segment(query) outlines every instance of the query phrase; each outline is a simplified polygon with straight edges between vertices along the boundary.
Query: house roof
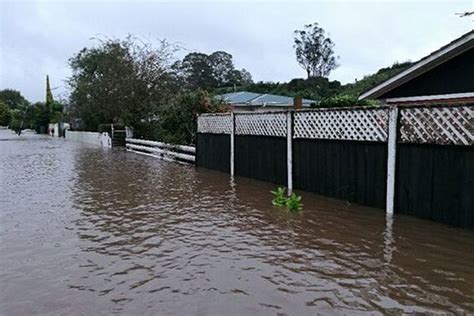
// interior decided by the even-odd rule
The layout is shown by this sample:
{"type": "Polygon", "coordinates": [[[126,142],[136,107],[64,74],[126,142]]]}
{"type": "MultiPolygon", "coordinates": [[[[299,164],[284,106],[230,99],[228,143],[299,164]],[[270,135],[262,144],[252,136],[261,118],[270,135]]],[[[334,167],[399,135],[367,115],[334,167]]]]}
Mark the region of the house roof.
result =
{"type": "Polygon", "coordinates": [[[387,80],[360,95],[359,99],[373,98],[377,98],[411,80],[423,74],[437,66],[474,47],[474,30],[465,34],[427,56],[421,59],[417,62],[407,69],[387,80]]]}
{"type": "MultiPolygon", "coordinates": [[[[269,105],[274,106],[293,106],[293,97],[271,94],[262,94],[244,91],[237,92],[218,95],[217,98],[221,99],[227,103],[238,106],[265,106],[269,105]]],[[[303,106],[309,106],[313,103],[317,103],[318,102],[313,100],[307,99],[302,99],[303,106]]]]}

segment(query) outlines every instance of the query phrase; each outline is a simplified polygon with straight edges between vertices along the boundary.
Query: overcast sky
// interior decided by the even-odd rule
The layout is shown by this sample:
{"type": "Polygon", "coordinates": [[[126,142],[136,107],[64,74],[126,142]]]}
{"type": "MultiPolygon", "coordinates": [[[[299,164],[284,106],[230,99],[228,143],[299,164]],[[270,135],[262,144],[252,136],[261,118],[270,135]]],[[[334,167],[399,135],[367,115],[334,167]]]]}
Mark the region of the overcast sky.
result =
{"type": "Polygon", "coordinates": [[[297,77],[305,77],[305,72],[297,65],[293,48],[293,31],[311,22],[318,22],[329,34],[335,43],[335,52],[340,58],[340,67],[331,73],[330,78],[346,83],[399,61],[417,60],[472,29],[474,23],[472,18],[460,18],[454,13],[474,10],[472,1],[455,0],[439,1],[329,1],[287,2],[223,1],[219,2],[185,1],[180,2],[144,1],[0,1],[0,89],[11,88],[19,90],[31,101],[44,100],[45,76],[49,73],[54,95],[67,95],[67,87],[63,81],[70,75],[67,60],[82,48],[97,44],[91,37],[103,36],[119,38],[132,34],[151,41],[165,38],[169,41],[178,43],[188,49],[209,53],[220,49],[232,53],[236,67],[249,69],[255,81],[285,81],[297,77]]]}

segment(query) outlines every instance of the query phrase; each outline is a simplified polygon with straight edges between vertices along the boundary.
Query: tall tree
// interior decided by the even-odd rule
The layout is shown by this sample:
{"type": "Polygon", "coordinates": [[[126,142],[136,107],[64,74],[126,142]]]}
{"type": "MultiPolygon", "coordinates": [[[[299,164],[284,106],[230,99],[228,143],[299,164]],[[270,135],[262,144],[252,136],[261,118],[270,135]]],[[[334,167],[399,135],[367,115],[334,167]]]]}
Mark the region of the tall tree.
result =
{"type": "Polygon", "coordinates": [[[47,74],[46,79],[46,105],[49,106],[53,103],[54,100],[53,97],[50,86],[49,76],[47,74]]]}
{"type": "Polygon", "coordinates": [[[316,23],[305,25],[303,30],[295,30],[294,45],[297,61],[302,68],[306,70],[308,78],[313,77],[327,77],[331,71],[337,67],[337,57],[334,56],[334,43],[330,38],[325,36],[325,31],[316,23]]]}

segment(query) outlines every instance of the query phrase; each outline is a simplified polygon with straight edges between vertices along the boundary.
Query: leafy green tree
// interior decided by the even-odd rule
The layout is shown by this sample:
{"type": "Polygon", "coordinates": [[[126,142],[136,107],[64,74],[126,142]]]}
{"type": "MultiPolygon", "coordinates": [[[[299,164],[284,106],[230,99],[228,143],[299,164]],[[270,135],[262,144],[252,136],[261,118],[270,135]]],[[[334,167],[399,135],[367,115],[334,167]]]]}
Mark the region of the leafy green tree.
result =
{"type": "Polygon", "coordinates": [[[305,25],[303,30],[295,30],[294,45],[297,60],[299,64],[307,73],[307,78],[314,77],[327,77],[331,71],[338,66],[337,59],[334,55],[334,42],[328,37],[326,37],[324,29],[318,26],[318,23],[305,25]]]}
{"type": "Polygon", "coordinates": [[[243,70],[233,70],[230,74],[229,78],[228,79],[227,86],[244,86],[253,84],[253,82],[251,74],[245,69],[241,69],[243,70]]]}
{"type": "Polygon", "coordinates": [[[124,40],[110,40],[100,41],[97,47],[83,49],[77,54],[71,58],[69,62],[72,69],[72,75],[68,81],[71,91],[69,110],[71,116],[77,119],[85,130],[96,130],[99,124],[113,123],[123,125],[135,125],[142,121],[146,121],[155,116],[158,108],[161,104],[165,104],[176,94],[177,86],[176,76],[171,71],[170,66],[173,50],[167,42],[161,42],[160,47],[155,49],[149,44],[142,43],[129,36],[124,40]]]}
{"type": "Polygon", "coordinates": [[[192,92],[185,92],[177,96],[172,102],[161,107],[156,118],[149,122],[143,122],[134,127],[138,137],[149,139],[153,139],[175,144],[192,144],[195,140],[195,134],[197,127],[197,116],[202,113],[215,112],[224,112],[228,110],[226,105],[211,96],[205,91],[199,89],[192,92]]]}
{"type": "Polygon", "coordinates": [[[43,102],[37,102],[32,105],[28,111],[27,117],[32,121],[33,127],[38,133],[46,131],[48,126],[51,121],[51,111],[50,106],[43,102]]]}
{"type": "Polygon", "coordinates": [[[12,89],[5,89],[0,91],[0,100],[1,100],[8,106],[10,110],[22,108],[24,105],[29,103],[21,94],[20,92],[12,89]]]}
{"type": "Polygon", "coordinates": [[[7,105],[1,100],[0,101],[0,126],[8,126],[10,123],[12,118],[11,111],[7,105]]]}
{"type": "MultiPolygon", "coordinates": [[[[11,111],[11,120],[9,126],[10,129],[15,131],[18,132],[20,128],[22,120],[24,119],[24,110],[14,109],[12,110],[11,111]]],[[[25,124],[29,127],[30,124],[25,124]]]]}
{"type": "Polygon", "coordinates": [[[211,65],[213,79],[215,80],[215,87],[222,86],[228,84],[232,77],[234,71],[236,71],[233,62],[233,56],[227,52],[221,51],[217,51],[212,53],[212,54],[208,56],[210,67],[211,65]]]}
{"type": "Polygon", "coordinates": [[[182,61],[175,64],[175,68],[182,77],[188,88],[193,89],[200,89],[211,90],[215,88],[228,86],[248,84],[252,83],[252,78],[250,73],[246,69],[239,70],[235,69],[232,55],[223,51],[216,51],[209,55],[197,52],[190,53],[185,56],[182,61]]]}
{"type": "Polygon", "coordinates": [[[183,59],[179,66],[182,73],[189,88],[194,89],[200,88],[205,89],[209,89],[213,87],[217,86],[218,82],[214,75],[212,66],[210,61],[209,56],[203,53],[194,52],[186,55],[183,59]]]}
{"type": "Polygon", "coordinates": [[[235,84],[248,85],[253,83],[253,81],[251,73],[244,68],[243,68],[239,71],[240,79],[239,81],[235,82],[235,84]]]}
{"type": "Polygon", "coordinates": [[[64,116],[63,112],[64,110],[64,106],[61,102],[57,101],[53,101],[52,103],[47,106],[50,110],[50,123],[59,123],[63,121],[64,116]]]}

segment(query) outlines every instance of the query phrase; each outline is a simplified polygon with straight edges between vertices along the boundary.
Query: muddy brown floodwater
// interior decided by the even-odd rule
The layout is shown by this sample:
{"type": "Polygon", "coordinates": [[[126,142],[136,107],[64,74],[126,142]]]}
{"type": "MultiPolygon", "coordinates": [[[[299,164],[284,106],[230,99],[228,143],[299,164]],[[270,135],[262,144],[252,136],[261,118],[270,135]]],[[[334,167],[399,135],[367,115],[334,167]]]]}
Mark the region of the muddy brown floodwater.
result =
{"type": "Polygon", "coordinates": [[[36,135],[16,136],[5,130],[0,130],[0,315],[110,315],[234,315],[397,314],[474,314],[474,232],[403,216],[386,219],[384,211],[357,206],[303,192],[304,212],[297,215],[272,207],[269,191],[275,187],[271,184],[240,178],[231,181],[227,174],[166,162],[120,150],[107,150],[73,142],[36,135]]]}

